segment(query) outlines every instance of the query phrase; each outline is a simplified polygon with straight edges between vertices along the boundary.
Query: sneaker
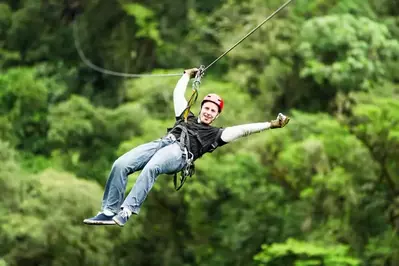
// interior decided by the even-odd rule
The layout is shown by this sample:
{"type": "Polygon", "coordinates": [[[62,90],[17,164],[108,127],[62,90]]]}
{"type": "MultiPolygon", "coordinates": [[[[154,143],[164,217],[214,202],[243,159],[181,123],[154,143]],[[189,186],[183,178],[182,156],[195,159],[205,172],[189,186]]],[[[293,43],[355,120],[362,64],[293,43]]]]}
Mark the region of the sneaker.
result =
{"type": "Polygon", "coordinates": [[[276,120],[272,120],[271,123],[271,128],[282,128],[286,125],[287,125],[290,120],[290,118],[286,116],[281,113],[279,113],[276,120]]]}
{"type": "Polygon", "coordinates": [[[131,214],[131,213],[125,210],[121,210],[118,214],[113,217],[113,221],[118,225],[122,227],[123,227],[128,220],[131,214]]]}
{"type": "Polygon", "coordinates": [[[83,221],[85,224],[92,225],[115,225],[115,223],[112,218],[116,215],[108,216],[101,212],[100,211],[97,215],[91,218],[86,219],[83,221]]]}

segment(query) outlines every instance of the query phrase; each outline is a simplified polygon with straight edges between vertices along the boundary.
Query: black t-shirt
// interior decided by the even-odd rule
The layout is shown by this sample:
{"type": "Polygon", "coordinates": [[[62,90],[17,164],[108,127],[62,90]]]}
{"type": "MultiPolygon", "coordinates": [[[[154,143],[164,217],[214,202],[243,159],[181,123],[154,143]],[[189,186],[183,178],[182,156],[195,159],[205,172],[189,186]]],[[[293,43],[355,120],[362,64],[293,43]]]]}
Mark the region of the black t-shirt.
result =
{"type": "MultiPolygon", "coordinates": [[[[198,122],[198,117],[194,116],[194,115],[191,111],[187,118],[187,123],[184,122],[183,115],[176,117],[176,122],[174,126],[179,125],[185,126],[188,129],[190,145],[190,151],[193,155],[195,160],[202,156],[204,153],[211,152],[217,148],[226,144],[220,137],[223,130],[223,128],[215,127],[198,122]],[[192,133],[198,134],[196,136],[192,134],[192,133]]],[[[173,130],[171,133],[179,140],[182,131],[179,129],[177,130],[173,130]]],[[[169,132],[172,128],[169,128],[168,131],[169,132]]]]}

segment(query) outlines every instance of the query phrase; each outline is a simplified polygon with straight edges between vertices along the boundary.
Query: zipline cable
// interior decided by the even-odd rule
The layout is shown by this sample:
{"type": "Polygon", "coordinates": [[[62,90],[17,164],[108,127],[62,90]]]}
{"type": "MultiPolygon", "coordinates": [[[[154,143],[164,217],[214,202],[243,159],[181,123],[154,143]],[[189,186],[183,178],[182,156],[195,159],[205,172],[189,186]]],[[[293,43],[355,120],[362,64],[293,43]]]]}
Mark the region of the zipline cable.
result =
{"type": "Polygon", "coordinates": [[[186,122],[189,114],[191,108],[194,104],[198,96],[198,88],[201,81],[201,79],[205,73],[205,71],[219,60],[249,36],[275,15],[288,5],[293,0],[289,0],[281,6],[274,12],[253,29],[226,51],[206,67],[202,66],[199,69],[194,80],[193,85],[192,93],[186,109],[184,112],[184,118],[186,122]]]}
{"type": "Polygon", "coordinates": [[[268,17],[264,20],[257,26],[242,38],[237,42],[230,48],[217,58],[204,69],[203,71],[205,71],[210,67],[224,56],[233,49],[244,40],[259,28],[265,23],[269,20],[275,15],[288,5],[293,0],[290,0],[281,6],[268,17]]]}
{"type": "Polygon", "coordinates": [[[81,59],[86,65],[95,70],[104,74],[117,76],[124,77],[158,77],[177,76],[181,76],[181,73],[175,74],[152,74],[154,73],[148,74],[134,74],[123,72],[118,72],[105,69],[94,64],[86,57],[81,47],[78,36],[78,30],[76,21],[74,21],[73,24],[73,31],[75,43],[75,47],[81,59]]]}
{"type": "MultiPolygon", "coordinates": [[[[134,74],[123,72],[118,72],[105,69],[94,64],[89,60],[88,60],[83,51],[79,42],[77,24],[75,20],[73,23],[73,31],[75,43],[75,47],[81,59],[86,65],[95,70],[104,74],[125,77],[158,77],[177,76],[181,76],[181,73],[171,74],[152,74],[154,73],[146,74],[134,74]]],[[[205,71],[237,46],[265,23],[268,21],[289,4],[293,0],[289,0],[281,6],[276,10],[269,16],[237,42],[207,66],[205,67],[201,66],[201,75],[197,78],[197,82],[200,82],[200,78],[203,76],[205,71]]]]}

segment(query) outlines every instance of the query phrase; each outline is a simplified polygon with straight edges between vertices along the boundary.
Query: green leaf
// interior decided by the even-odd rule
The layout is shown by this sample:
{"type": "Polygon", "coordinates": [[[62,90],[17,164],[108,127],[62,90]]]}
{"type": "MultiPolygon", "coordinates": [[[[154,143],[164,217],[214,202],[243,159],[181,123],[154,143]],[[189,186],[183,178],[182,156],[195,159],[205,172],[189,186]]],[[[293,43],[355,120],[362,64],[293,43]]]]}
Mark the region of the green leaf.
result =
{"type": "Polygon", "coordinates": [[[122,6],[126,13],[134,17],[139,29],[136,33],[136,37],[147,37],[152,39],[159,44],[161,43],[161,40],[158,28],[158,23],[155,16],[154,12],[152,10],[141,4],[135,3],[131,3],[127,4],[123,4],[122,6]]]}

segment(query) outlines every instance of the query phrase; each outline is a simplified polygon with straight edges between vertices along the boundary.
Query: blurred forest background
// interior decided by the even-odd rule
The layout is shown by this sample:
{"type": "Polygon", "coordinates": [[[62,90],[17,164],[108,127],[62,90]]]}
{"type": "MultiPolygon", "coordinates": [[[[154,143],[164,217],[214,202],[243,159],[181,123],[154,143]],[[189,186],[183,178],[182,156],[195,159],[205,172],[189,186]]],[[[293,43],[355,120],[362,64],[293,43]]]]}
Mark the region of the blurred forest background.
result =
{"type": "MultiPolygon", "coordinates": [[[[280,111],[293,118],[285,129],[267,131],[240,140],[205,156],[196,163],[197,171],[178,192],[174,191],[172,176],[160,176],[144,205],[142,212],[123,227],[92,227],[82,224],[83,219],[94,215],[100,207],[103,188],[111,165],[118,156],[139,144],[163,136],[174,121],[172,93],[179,76],[163,77],[127,78],[101,74],[88,67],[80,58],[74,43],[78,40],[87,58],[96,65],[115,71],[134,73],[182,73],[184,69],[209,64],[283,4],[284,0],[202,0],[131,1],[127,0],[1,0],[0,8],[0,266],[130,265],[173,266],[209,265],[214,266],[262,265],[303,266],[317,265],[332,266],[398,266],[399,260],[399,2],[395,0],[296,0],[210,68],[202,81],[199,98],[212,91],[218,93],[226,100],[225,111],[214,125],[223,126],[272,120],[280,111]],[[71,16],[71,8],[79,11],[78,16],[71,16]]],[[[129,177],[129,190],[138,175],[134,174],[129,177]]]]}

